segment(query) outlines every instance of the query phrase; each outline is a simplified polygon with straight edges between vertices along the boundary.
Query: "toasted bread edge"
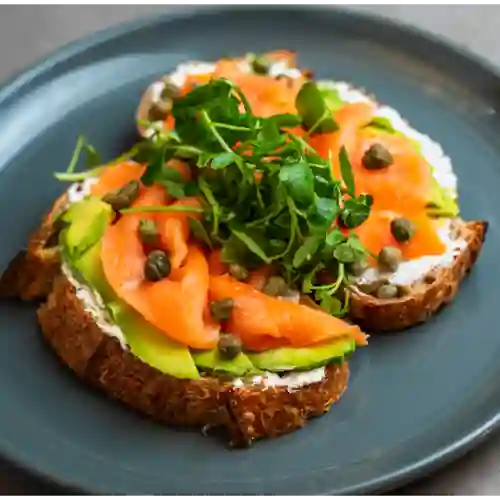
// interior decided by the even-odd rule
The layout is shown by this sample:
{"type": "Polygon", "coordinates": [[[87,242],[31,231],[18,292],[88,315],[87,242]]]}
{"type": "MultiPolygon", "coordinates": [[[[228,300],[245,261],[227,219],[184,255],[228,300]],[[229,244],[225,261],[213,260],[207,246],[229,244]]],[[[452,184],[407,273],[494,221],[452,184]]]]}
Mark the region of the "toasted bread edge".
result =
{"type": "Polygon", "coordinates": [[[61,275],[55,279],[53,289],[46,302],[38,309],[38,316],[44,337],[62,361],[82,379],[128,406],[161,422],[178,426],[220,427],[226,430],[232,444],[238,447],[245,446],[258,438],[279,436],[304,426],[309,418],[323,414],[339,399],[347,387],[349,375],[348,363],[326,367],[326,377],[321,381],[290,391],[283,387],[266,387],[259,385],[233,386],[231,382],[213,377],[204,377],[198,380],[177,379],[157,371],[121,347],[118,341],[101,331],[75,294],[75,288],[61,275]]]}
{"type": "Polygon", "coordinates": [[[383,300],[364,293],[355,287],[351,289],[350,318],[369,332],[401,330],[423,322],[445,305],[451,302],[455,296],[463,279],[476,262],[482,248],[489,224],[485,221],[471,221],[463,223],[462,232],[468,246],[457,256],[451,266],[432,273],[427,276],[424,285],[411,289],[408,295],[395,299],[383,300]]]}

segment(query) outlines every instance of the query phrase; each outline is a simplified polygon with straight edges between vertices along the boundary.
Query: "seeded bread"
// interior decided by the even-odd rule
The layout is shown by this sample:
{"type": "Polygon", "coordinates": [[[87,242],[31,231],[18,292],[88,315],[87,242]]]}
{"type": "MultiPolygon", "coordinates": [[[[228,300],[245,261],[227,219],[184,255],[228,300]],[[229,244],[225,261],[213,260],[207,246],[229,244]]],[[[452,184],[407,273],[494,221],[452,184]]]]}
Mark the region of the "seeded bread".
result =
{"type": "Polygon", "coordinates": [[[369,332],[401,330],[425,321],[442,307],[452,301],[458,290],[461,282],[477,260],[487,233],[488,223],[484,221],[476,221],[466,222],[456,219],[455,224],[457,236],[467,241],[467,246],[460,254],[456,256],[451,266],[444,268],[440,268],[424,276],[422,280],[409,287],[403,297],[392,299],[380,299],[363,292],[356,286],[351,286],[350,318],[369,332]]]}
{"type": "Polygon", "coordinates": [[[325,413],[341,396],[347,387],[349,372],[347,363],[328,366],[324,380],[290,391],[283,387],[266,387],[262,385],[248,385],[241,387],[234,387],[231,382],[209,376],[198,380],[181,380],[166,375],[147,365],[128,351],[123,350],[118,341],[102,332],[82,306],[73,287],[63,275],[55,279],[53,288],[46,302],[39,308],[38,316],[44,337],[62,361],[82,379],[128,406],[161,422],[178,426],[214,427],[225,429],[233,446],[243,446],[258,438],[279,436],[304,426],[308,419],[325,413]]]}
{"type": "Polygon", "coordinates": [[[60,272],[60,257],[57,245],[53,244],[54,228],[51,221],[51,214],[56,213],[61,207],[67,203],[67,196],[64,194],[56,200],[51,211],[44,217],[38,230],[30,237],[27,248],[21,251],[13,258],[0,278],[0,298],[20,298],[27,301],[44,299],[50,292],[54,278],[60,272]]]}
{"type": "MultiPolygon", "coordinates": [[[[326,367],[326,377],[321,381],[289,392],[286,387],[267,387],[260,385],[233,386],[231,382],[213,377],[205,377],[199,380],[184,380],[173,378],[158,371],[123,349],[118,341],[102,332],[76,296],[74,288],[60,271],[60,256],[56,247],[46,248],[53,231],[50,214],[45,217],[39,230],[33,234],[27,249],[14,258],[0,279],[0,297],[5,298],[20,298],[24,300],[43,299],[47,300],[38,308],[38,318],[44,337],[63,363],[81,378],[127,406],[166,424],[223,429],[235,447],[245,446],[258,438],[279,436],[304,426],[308,419],[323,414],[340,398],[347,387],[349,375],[348,363],[326,367]]],[[[67,199],[63,195],[54,206],[54,211],[67,199]]]]}

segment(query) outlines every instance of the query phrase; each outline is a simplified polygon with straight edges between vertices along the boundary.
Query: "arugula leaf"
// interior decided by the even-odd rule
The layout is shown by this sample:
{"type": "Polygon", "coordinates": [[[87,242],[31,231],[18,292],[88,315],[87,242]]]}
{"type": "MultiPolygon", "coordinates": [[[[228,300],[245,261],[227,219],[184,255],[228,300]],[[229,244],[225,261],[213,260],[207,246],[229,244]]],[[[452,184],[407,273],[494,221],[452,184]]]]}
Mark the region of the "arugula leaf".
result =
{"type": "Polygon", "coordinates": [[[340,209],[337,200],[329,198],[318,198],[311,207],[308,212],[308,222],[312,231],[320,231],[325,232],[330,228],[340,209]]]}
{"type": "Polygon", "coordinates": [[[222,169],[235,162],[237,157],[234,153],[226,152],[218,154],[212,159],[211,164],[211,168],[215,170],[222,169]]]}
{"type": "Polygon", "coordinates": [[[347,151],[344,146],[341,146],[339,154],[339,159],[340,167],[342,178],[344,182],[348,193],[353,197],[355,196],[355,186],[353,173],[351,164],[348,156],[347,151]]]}
{"type": "Polygon", "coordinates": [[[339,128],[332,115],[332,114],[316,84],[311,81],[307,81],[301,88],[296,98],[296,106],[298,113],[302,118],[302,122],[305,128],[308,129],[310,134],[314,132],[319,133],[333,132],[339,128]]]}
{"type": "Polygon", "coordinates": [[[334,257],[341,263],[352,263],[358,261],[360,258],[359,251],[348,242],[344,242],[337,245],[333,252],[334,257]]]}
{"type": "Polygon", "coordinates": [[[358,198],[354,198],[345,200],[344,205],[341,211],[340,216],[343,225],[348,228],[354,228],[359,226],[368,219],[373,201],[372,195],[361,194],[358,198]]]}
{"type": "Polygon", "coordinates": [[[188,221],[191,230],[195,238],[204,242],[212,251],[213,245],[209,235],[204,226],[200,221],[194,218],[190,217],[189,216],[188,221]]]}
{"type": "Polygon", "coordinates": [[[255,236],[253,237],[241,228],[233,225],[230,228],[231,233],[243,243],[247,246],[248,249],[256,255],[263,261],[270,264],[271,260],[266,254],[262,248],[255,240],[255,236]]]}
{"type": "Polygon", "coordinates": [[[342,302],[337,298],[333,296],[327,291],[322,291],[322,290],[315,293],[315,298],[319,303],[320,307],[330,314],[330,315],[337,316],[342,312],[342,302]]]}
{"type": "Polygon", "coordinates": [[[321,243],[323,238],[319,236],[309,236],[304,242],[298,249],[295,253],[292,264],[293,268],[298,268],[305,262],[311,259],[318,249],[321,243]]]}
{"type": "Polygon", "coordinates": [[[310,167],[305,161],[300,161],[296,163],[284,165],[279,172],[279,179],[285,186],[292,199],[300,205],[304,206],[308,205],[313,201],[314,195],[314,176],[310,167]]]}
{"type": "Polygon", "coordinates": [[[184,198],[186,195],[184,185],[185,184],[167,180],[160,180],[159,183],[164,186],[170,196],[176,199],[184,198]]]}

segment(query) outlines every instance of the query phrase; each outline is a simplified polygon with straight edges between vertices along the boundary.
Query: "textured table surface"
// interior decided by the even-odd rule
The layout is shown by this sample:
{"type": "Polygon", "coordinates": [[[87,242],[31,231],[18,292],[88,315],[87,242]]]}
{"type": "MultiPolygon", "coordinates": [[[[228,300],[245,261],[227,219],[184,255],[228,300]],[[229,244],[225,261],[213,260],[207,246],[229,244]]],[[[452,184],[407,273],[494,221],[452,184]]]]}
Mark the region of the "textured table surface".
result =
{"type": "MultiPolygon", "coordinates": [[[[113,24],[175,7],[171,6],[126,6],[0,6],[0,82],[64,44],[75,39],[113,24]]],[[[500,28],[500,6],[395,6],[362,6],[355,9],[390,17],[440,35],[488,59],[500,69],[500,46],[497,41],[500,28]]],[[[490,495],[500,493],[500,435],[481,446],[459,461],[430,477],[406,488],[399,493],[407,494],[437,494],[490,495]]],[[[0,493],[48,494],[58,492],[55,488],[28,477],[22,472],[0,461],[0,493]]]]}

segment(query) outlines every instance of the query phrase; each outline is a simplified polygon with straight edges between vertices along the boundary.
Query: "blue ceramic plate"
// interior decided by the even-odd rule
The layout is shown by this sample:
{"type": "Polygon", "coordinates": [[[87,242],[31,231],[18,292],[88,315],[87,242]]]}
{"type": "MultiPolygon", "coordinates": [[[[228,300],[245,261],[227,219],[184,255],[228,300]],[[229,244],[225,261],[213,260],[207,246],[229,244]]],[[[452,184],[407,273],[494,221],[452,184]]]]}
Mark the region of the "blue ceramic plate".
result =
{"type": "Polygon", "coordinates": [[[297,50],[300,64],[314,69],[318,77],[343,79],[373,91],[380,100],[398,109],[415,127],[439,141],[452,158],[459,178],[463,217],[490,220],[490,230],[484,252],[453,304],[427,323],[402,335],[376,338],[353,358],[351,387],[340,403],[326,416],[312,422],[305,429],[283,438],[261,442],[247,451],[229,451],[215,440],[153,424],[87,388],[62,367],[41,340],[32,305],[0,304],[0,451],[16,463],[65,485],[102,493],[236,493],[301,494],[372,492],[390,489],[448,462],[484,439],[500,423],[500,336],[498,332],[499,265],[500,161],[500,79],[484,64],[427,36],[384,21],[331,10],[281,8],[219,9],[160,16],[104,32],[70,46],[23,74],[0,92],[0,268],[6,266],[63,188],[53,179],[52,172],[65,167],[78,134],[84,134],[109,158],[121,151],[134,139],[134,112],[142,91],[156,77],[173,69],[176,64],[191,59],[211,60],[224,56],[284,47],[297,50]]]}

